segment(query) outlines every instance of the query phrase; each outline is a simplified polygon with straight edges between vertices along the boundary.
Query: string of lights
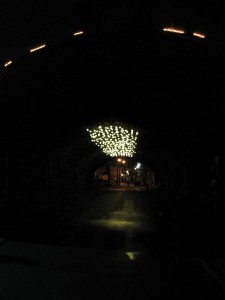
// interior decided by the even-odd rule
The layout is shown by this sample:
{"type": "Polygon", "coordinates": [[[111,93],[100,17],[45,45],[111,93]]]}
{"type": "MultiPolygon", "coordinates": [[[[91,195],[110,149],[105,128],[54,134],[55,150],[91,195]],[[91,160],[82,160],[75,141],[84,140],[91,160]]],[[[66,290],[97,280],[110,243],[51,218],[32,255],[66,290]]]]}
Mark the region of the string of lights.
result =
{"type": "MultiPolygon", "coordinates": [[[[179,29],[171,27],[164,27],[162,30],[165,32],[175,33],[179,34],[183,34],[187,33],[182,29],[179,29]]],[[[30,54],[31,53],[39,50],[48,46],[45,44],[42,45],[38,46],[32,49],[29,49],[30,54]]],[[[193,32],[192,35],[193,36],[203,39],[207,38],[206,37],[206,35],[201,33],[195,32],[193,32]]],[[[7,61],[2,65],[6,68],[13,63],[13,60],[11,59],[7,61]]],[[[73,33],[73,36],[83,35],[85,32],[82,30],[81,30],[73,33]]]]}
{"type": "MultiPolygon", "coordinates": [[[[40,45],[34,48],[30,49],[29,50],[30,53],[35,52],[47,47],[47,45],[45,44],[41,44],[43,45],[40,45]]],[[[13,63],[13,60],[9,59],[11,60],[6,61],[3,66],[6,68],[7,67],[13,63]]],[[[74,36],[83,35],[84,33],[84,31],[76,31],[78,32],[74,32],[73,35],[74,36]]]]}
{"type": "Polygon", "coordinates": [[[90,135],[91,139],[97,146],[101,148],[104,153],[112,157],[119,157],[117,156],[126,157],[131,157],[135,154],[135,150],[137,143],[138,131],[134,131],[133,129],[128,129],[121,126],[109,125],[111,126],[98,126],[98,128],[93,130],[87,129],[90,135]]]}

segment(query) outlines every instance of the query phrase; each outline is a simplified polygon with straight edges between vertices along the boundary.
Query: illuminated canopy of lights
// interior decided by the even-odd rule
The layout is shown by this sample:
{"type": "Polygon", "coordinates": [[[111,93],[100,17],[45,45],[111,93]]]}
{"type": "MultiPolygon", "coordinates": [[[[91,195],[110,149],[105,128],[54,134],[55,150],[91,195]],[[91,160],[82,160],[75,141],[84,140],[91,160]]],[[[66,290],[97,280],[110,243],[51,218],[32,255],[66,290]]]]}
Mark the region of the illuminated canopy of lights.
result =
{"type": "Polygon", "coordinates": [[[171,32],[180,34],[184,34],[185,32],[186,31],[174,28],[163,28],[163,31],[171,32]]]}
{"type": "Polygon", "coordinates": [[[131,129],[127,129],[120,126],[110,126],[100,126],[96,129],[92,130],[87,129],[90,135],[91,139],[96,145],[102,149],[105,154],[114,157],[120,156],[125,157],[133,157],[137,143],[138,132],[131,129]]]}

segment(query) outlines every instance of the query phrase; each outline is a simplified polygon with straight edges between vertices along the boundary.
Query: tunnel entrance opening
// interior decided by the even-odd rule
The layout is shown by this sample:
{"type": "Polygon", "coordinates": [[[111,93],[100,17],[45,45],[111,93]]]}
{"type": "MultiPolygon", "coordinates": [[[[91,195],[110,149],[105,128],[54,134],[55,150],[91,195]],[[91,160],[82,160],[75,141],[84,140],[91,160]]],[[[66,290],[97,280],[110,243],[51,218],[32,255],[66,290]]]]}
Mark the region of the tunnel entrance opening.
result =
{"type": "Polygon", "coordinates": [[[134,186],[141,186],[147,188],[145,190],[158,188],[157,187],[156,179],[154,173],[151,169],[144,165],[139,162],[135,161],[135,159],[127,158],[120,159],[116,158],[113,158],[108,160],[106,164],[102,165],[96,170],[94,174],[95,178],[95,182],[98,187],[115,187],[113,188],[122,187],[126,187],[128,188],[134,186]]]}
{"type": "MultiPolygon", "coordinates": [[[[1,94],[3,98],[0,122],[2,129],[2,149],[1,160],[4,165],[1,169],[2,187],[1,194],[7,195],[6,203],[21,206],[23,202],[62,203],[68,200],[78,201],[95,187],[95,172],[108,161],[104,153],[92,143],[85,132],[84,124],[96,123],[103,119],[108,121],[118,119],[123,120],[125,124],[135,124],[143,130],[134,159],[154,173],[154,185],[160,190],[174,192],[173,196],[186,201],[190,205],[220,202],[217,206],[222,207],[224,191],[222,177],[224,170],[222,137],[224,136],[224,110],[219,100],[224,92],[223,79],[218,71],[224,63],[217,51],[200,42],[196,44],[193,40],[172,38],[164,35],[139,32],[135,35],[115,32],[108,34],[90,34],[72,42],[70,41],[52,51],[50,47],[34,56],[25,57],[1,73],[1,94]],[[91,91],[98,101],[90,101],[87,108],[87,94],[91,91]],[[222,156],[218,167],[213,164],[213,158],[222,156]],[[5,184],[8,177],[9,185],[5,184]]],[[[125,171],[119,173],[119,166],[113,179],[108,177],[108,183],[117,185],[127,181],[128,175],[125,171]]],[[[137,186],[143,182],[143,174],[135,173],[132,165],[129,175],[137,186]]],[[[123,158],[124,151],[119,152],[114,156],[123,158]]]]}

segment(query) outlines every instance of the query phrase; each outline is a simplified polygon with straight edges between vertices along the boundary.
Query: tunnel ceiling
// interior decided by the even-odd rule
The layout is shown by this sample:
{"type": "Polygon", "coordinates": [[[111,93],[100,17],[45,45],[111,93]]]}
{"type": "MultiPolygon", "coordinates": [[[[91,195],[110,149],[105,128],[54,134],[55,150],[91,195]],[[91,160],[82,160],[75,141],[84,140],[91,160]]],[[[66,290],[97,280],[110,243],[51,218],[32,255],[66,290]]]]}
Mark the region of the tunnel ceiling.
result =
{"type": "Polygon", "coordinates": [[[136,31],[138,32],[118,31],[105,33],[87,33],[56,45],[50,45],[41,51],[18,58],[11,66],[2,70],[0,76],[2,141],[5,151],[12,152],[24,151],[28,153],[42,148],[59,146],[75,140],[77,132],[81,132],[87,126],[104,122],[125,122],[140,128],[144,137],[140,144],[139,154],[146,156],[149,148],[153,149],[150,155],[157,161],[160,151],[172,159],[177,155],[181,157],[199,157],[203,152],[215,155],[222,151],[224,116],[223,100],[224,94],[223,78],[224,72],[224,60],[220,50],[210,45],[207,41],[160,32],[136,31]]]}

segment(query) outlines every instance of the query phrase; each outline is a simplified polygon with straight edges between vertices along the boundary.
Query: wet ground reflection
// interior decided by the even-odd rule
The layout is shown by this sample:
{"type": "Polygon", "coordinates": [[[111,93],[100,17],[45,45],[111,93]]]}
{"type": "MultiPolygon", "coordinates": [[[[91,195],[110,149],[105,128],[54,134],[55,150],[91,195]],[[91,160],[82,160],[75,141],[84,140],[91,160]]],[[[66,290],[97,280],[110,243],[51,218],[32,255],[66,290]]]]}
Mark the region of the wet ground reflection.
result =
{"type": "Polygon", "coordinates": [[[124,253],[127,255],[129,259],[133,261],[136,260],[139,255],[141,255],[141,252],[139,251],[129,251],[124,253]]]}
{"type": "Polygon", "coordinates": [[[89,220],[88,222],[94,225],[101,226],[109,229],[113,229],[125,231],[129,230],[136,231],[142,230],[140,231],[146,230],[147,225],[146,224],[146,217],[144,213],[142,212],[140,208],[135,209],[134,204],[132,200],[128,200],[126,199],[123,206],[120,210],[113,212],[108,216],[110,217],[104,217],[100,219],[89,220]]]}
{"type": "Polygon", "coordinates": [[[106,228],[110,230],[116,230],[125,232],[124,251],[128,258],[132,261],[136,260],[142,253],[141,245],[133,242],[134,236],[139,232],[143,232],[149,230],[149,225],[147,221],[147,217],[140,208],[141,207],[136,208],[132,199],[125,199],[123,207],[119,210],[111,213],[108,217],[104,217],[99,219],[90,220],[87,222],[93,225],[101,227],[106,228]]]}

